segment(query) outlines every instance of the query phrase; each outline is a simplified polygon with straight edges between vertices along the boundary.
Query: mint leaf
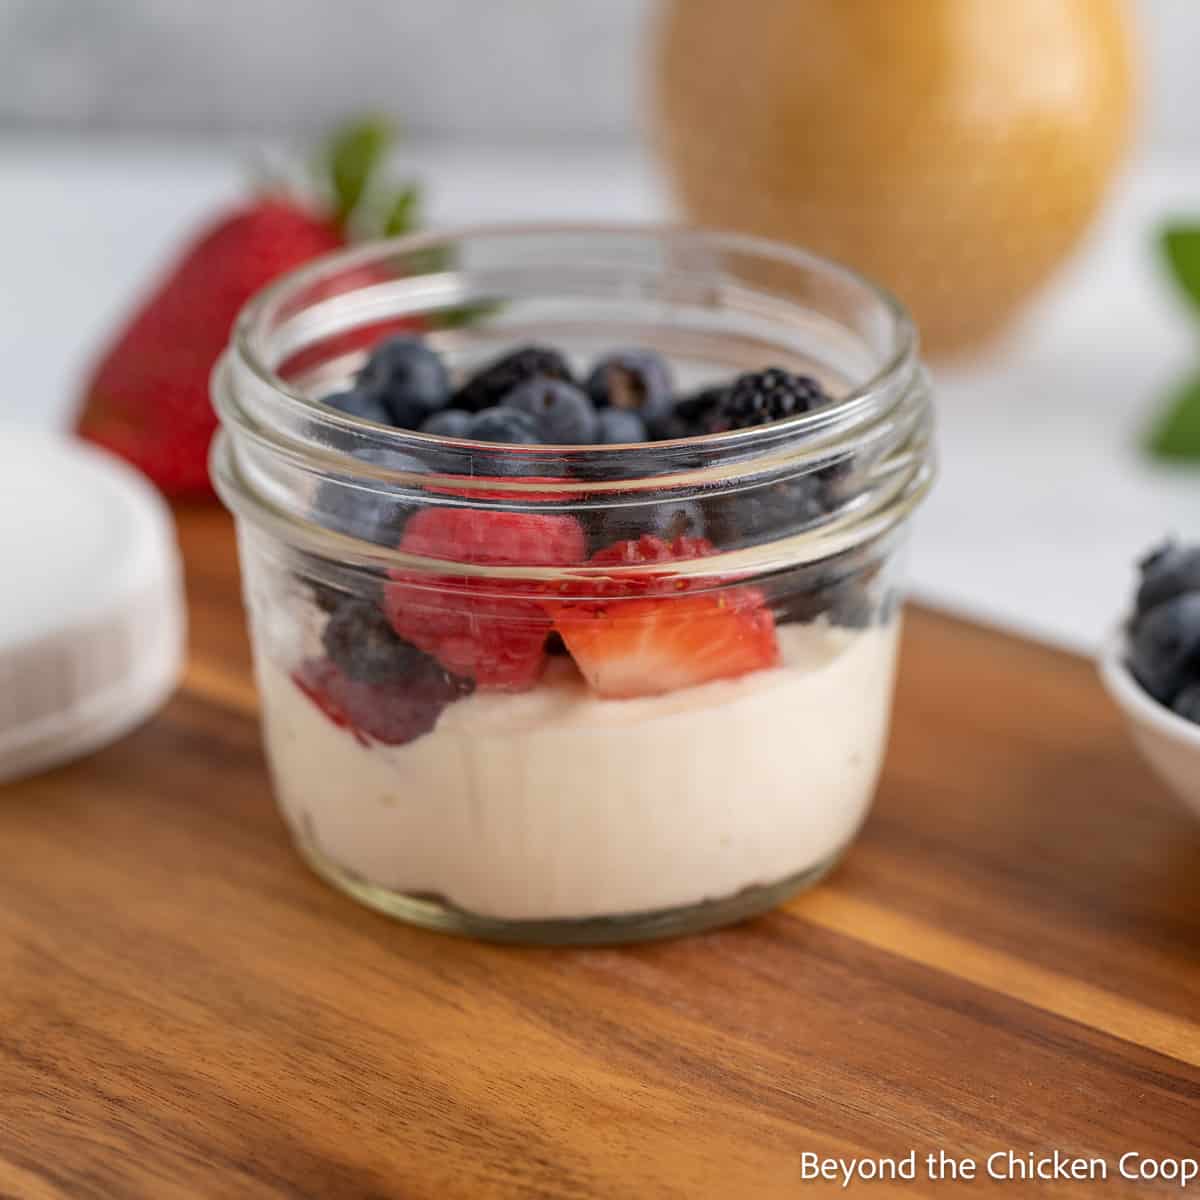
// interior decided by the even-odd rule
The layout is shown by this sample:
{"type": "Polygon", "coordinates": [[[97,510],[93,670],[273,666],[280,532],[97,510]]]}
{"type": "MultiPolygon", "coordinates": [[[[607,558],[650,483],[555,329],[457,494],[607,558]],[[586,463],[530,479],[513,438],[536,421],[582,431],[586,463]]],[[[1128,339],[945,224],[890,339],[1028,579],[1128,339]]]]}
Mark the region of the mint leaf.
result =
{"type": "Polygon", "coordinates": [[[385,157],[391,141],[391,127],[384,118],[367,118],[348,125],[333,134],[327,144],[324,156],[332,185],[335,221],[343,227],[366,193],[370,177],[385,157]]]}
{"type": "Polygon", "coordinates": [[[1165,228],[1161,234],[1162,245],[1176,281],[1194,304],[1200,307],[1200,225],[1173,225],[1165,228]]]}
{"type": "Polygon", "coordinates": [[[1150,432],[1146,447],[1157,458],[1170,461],[1200,461],[1200,371],[1187,378],[1170,393],[1164,414],[1150,432]]]}
{"type": "Polygon", "coordinates": [[[382,233],[386,237],[398,236],[413,231],[420,224],[420,191],[415,185],[409,185],[400,191],[393,201],[385,216],[382,233]]]}

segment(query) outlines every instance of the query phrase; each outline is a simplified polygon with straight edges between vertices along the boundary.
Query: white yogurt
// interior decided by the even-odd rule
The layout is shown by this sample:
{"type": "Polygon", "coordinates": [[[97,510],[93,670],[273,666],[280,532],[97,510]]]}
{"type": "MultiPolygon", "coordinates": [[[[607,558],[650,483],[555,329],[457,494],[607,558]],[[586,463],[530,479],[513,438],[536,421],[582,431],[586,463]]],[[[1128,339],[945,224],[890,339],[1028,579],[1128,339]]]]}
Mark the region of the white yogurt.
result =
{"type": "Polygon", "coordinates": [[[847,844],[864,818],[876,784],[887,734],[898,629],[894,621],[887,627],[853,631],[820,624],[779,628],[780,666],[652,698],[608,701],[591,695],[568,660],[555,659],[537,689],[518,695],[478,693],[445,709],[434,731],[403,747],[366,746],[328,720],[279,667],[259,661],[266,744],[279,800],[294,833],[336,864],[373,883],[398,892],[431,893],[479,916],[510,919],[577,918],[664,910],[723,897],[825,864],[847,844]]]}

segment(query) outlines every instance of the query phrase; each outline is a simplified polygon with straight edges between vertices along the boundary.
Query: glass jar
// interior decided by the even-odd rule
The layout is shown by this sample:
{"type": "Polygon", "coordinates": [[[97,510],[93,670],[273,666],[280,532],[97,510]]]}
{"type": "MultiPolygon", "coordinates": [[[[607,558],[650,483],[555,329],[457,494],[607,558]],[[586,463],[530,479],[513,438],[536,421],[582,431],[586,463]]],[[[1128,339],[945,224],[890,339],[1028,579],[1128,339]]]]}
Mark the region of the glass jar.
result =
{"type": "Polygon", "coordinates": [[[930,397],[909,321],[895,300],[846,269],[801,251],[745,237],[659,227],[494,227],[373,244],[321,260],[277,282],[246,307],[212,383],[223,430],[213,449],[213,479],[236,518],[267,750],[278,803],[300,852],[319,874],[368,905],[417,924],[490,938],[549,943],[618,942],[711,928],[766,910],[829,871],[849,845],[869,809],[887,738],[898,631],[900,557],[910,517],[932,482],[930,397]],[[835,401],[801,416],[748,429],[624,446],[522,446],[467,442],[394,429],[328,408],[320,397],[345,389],[373,344],[394,331],[421,332],[459,378],[517,345],[557,346],[580,368],[613,346],[652,347],[670,358],[681,394],[771,365],[816,377],[835,401]]]}

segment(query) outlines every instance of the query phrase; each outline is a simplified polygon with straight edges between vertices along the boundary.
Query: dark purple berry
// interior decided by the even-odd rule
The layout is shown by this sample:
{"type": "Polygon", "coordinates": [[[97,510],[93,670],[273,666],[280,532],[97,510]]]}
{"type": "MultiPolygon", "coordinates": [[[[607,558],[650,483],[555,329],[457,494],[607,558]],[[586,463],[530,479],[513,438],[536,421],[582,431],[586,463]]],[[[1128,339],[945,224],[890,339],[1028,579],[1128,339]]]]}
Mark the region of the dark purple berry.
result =
{"type": "Polygon", "coordinates": [[[769,368],[763,371],[743,375],[737,378],[704,419],[709,432],[721,432],[759,426],[807,413],[830,403],[830,398],[818,381],[808,376],[794,374],[780,368],[769,368]]]}
{"type": "Polygon", "coordinates": [[[409,335],[398,335],[383,342],[374,350],[358,376],[358,389],[378,397],[392,424],[399,429],[419,429],[430,416],[447,405],[451,397],[451,384],[448,372],[439,355],[420,338],[409,335]]]}
{"type": "Polygon", "coordinates": [[[511,392],[502,407],[515,409],[530,415],[534,420],[540,442],[558,445],[577,445],[594,443],[597,431],[597,415],[587,394],[573,384],[545,377],[537,377],[520,385],[511,392]]]}
{"type": "Polygon", "coordinates": [[[574,378],[566,359],[556,350],[545,346],[529,345],[510,352],[495,360],[470,377],[455,394],[454,405],[470,412],[477,412],[502,403],[513,390],[523,383],[539,376],[574,383],[574,378]]]}
{"type": "Polygon", "coordinates": [[[505,406],[496,406],[474,414],[465,436],[470,439],[479,441],[512,444],[540,444],[541,440],[535,419],[526,412],[505,406]]]}
{"type": "Polygon", "coordinates": [[[648,432],[644,420],[638,413],[618,408],[606,408],[598,411],[597,418],[596,442],[602,444],[619,445],[645,442],[648,438],[648,432]]]}
{"type": "Polygon", "coordinates": [[[322,635],[322,643],[329,658],[351,679],[374,684],[393,682],[413,677],[423,668],[427,656],[397,635],[376,603],[357,596],[344,596],[333,611],[322,635]]]}
{"type": "Polygon", "coordinates": [[[715,497],[706,504],[712,539],[719,547],[728,548],[772,540],[798,532],[816,524],[829,515],[834,506],[823,480],[816,475],[809,474],[771,483],[715,497]]]}
{"type": "Polygon", "coordinates": [[[459,409],[445,409],[432,416],[422,424],[420,432],[443,437],[456,438],[467,438],[473,415],[459,409]]]}
{"type": "Polygon", "coordinates": [[[652,350],[634,348],[616,351],[598,361],[587,380],[587,391],[597,408],[613,408],[637,413],[649,424],[669,414],[673,404],[672,390],[673,382],[669,365],[661,355],[652,350]]]}

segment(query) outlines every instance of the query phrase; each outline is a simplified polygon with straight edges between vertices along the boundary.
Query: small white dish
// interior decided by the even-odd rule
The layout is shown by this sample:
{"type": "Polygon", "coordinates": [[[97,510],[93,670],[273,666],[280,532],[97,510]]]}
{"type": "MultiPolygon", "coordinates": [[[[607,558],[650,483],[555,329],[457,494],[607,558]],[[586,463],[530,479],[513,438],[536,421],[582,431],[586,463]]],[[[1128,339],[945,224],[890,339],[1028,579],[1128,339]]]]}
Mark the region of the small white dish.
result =
{"type": "Polygon", "coordinates": [[[1106,642],[1097,660],[1101,676],[1108,691],[1124,712],[1136,743],[1153,769],[1196,815],[1200,817],[1200,726],[1181,717],[1156,700],[1142,688],[1127,665],[1127,641],[1123,627],[1118,627],[1106,642]]]}

